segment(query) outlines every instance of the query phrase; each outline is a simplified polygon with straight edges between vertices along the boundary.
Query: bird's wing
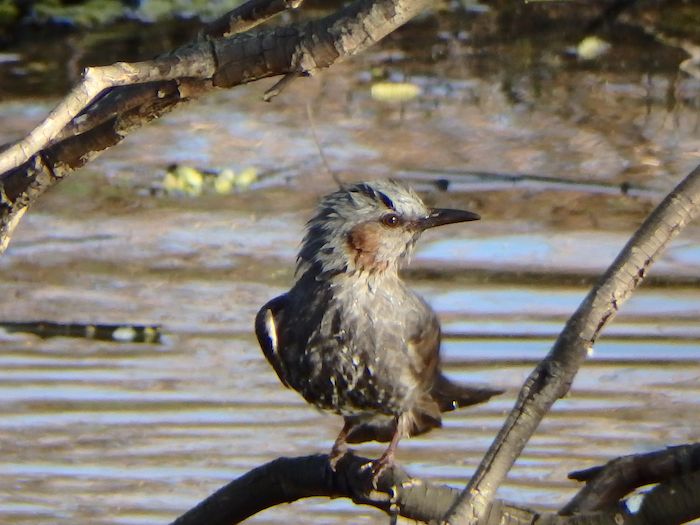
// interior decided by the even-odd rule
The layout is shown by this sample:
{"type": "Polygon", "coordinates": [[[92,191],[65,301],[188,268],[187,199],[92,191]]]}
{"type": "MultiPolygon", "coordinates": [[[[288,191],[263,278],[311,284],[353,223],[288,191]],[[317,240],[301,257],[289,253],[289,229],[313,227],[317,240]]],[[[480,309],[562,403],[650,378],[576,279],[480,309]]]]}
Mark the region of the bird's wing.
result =
{"type": "Polygon", "coordinates": [[[288,302],[286,293],[266,303],[260,310],[256,316],[255,323],[255,332],[263,353],[277,374],[282,383],[289,388],[289,384],[287,380],[284,365],[280,355],[280,346],[278,322],[279,316],[284,310],[288,302]]]}
{"type": "MultiPolygon", "coordinates": [[[[428,374],[434,381],[431,388],[430,395],[439,408],[440,412],[448,411],[484,402],[496,395],[502,394],[503,390],[479,386],[465,385],[453,382],[443,375],[440,370],[439,351],[441,340],[441,328],[437,317],[432,309],[424,302],[426,318],[415,325],[419,328],[409,341],[410,348],[418,358],[418,366],[423,366],[427,369],[433,368],[437,373],[436,375],[428,374]]],[[[440,419],[434,417],[434,405],[426,400],[425,407],[415,411],[417,415],[413,418],[417,423],[415,433],[421,433],[420,428],[430,429],[432,419],[440,419]],[[424,420],[426,424],[419,424],[424,420]]]]}
{"type": "Polygon", "coordinates": [[[417,376],[430,378],[434,377],[432,371],[436,370],[439,366],[439,350],[441,339],[441,330],[439,322],[432,309],[428,307],[423,311],[422,318],[413,324],[415,332],[411,334],[407,341],[408,345],[409,356],[417,376]]]}

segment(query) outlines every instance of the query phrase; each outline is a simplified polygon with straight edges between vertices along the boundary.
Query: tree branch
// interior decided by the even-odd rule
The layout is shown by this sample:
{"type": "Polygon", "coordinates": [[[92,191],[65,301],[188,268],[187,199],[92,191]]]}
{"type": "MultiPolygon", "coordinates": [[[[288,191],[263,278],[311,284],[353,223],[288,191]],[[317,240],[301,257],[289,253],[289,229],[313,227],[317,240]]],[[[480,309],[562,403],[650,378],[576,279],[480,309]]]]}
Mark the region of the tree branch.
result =
{"type": "MultiPolygon", "coordinates": [[[[348,453],[339,463],[335,472],[330,469],[327,455],[277,459],[253,470],[226,485],[174,521],[171,525],[227,525],[238,523],[267,508],[309,497],[350,498],[354,503],[372,506],[392,516],[398,515],[418,521],[436,522],[459,496],[460,490],[411,477],[397,464],[383,473],[376,489],[372,487],[371,470],[365,467],[371,460],[348,453]]],[[[610,505],[604,509],[567,516],[551,513],[540,513],[498,500],[490,508],[482,525],[576,525],[584,522],[588,525],[609,525],[623,515],[628,525],[650,525],[683,523],[677,520],[681,515],[688,520],[700,516],[700,498],[689,499],[687,495],[700,490],[698,479],[686,479],[691,474],[685,471],[682,476],[666,480],[656,494],[649,493],[649,503],[645,501],[637,514],[630,514],[617,505],[610,505]]]]}
{"type": "MultiPolygon", "coordinates": [[[[362,51],[402,25],[431,4],[431,0],[357,0],[335,13],[319,20],[263,31],[252,31],[227,38],[220,38],[192,43],[151,61],[132,63],[121,63],[87,70],[81,83],[73,89],[45,120],[20,141],[0,152],[0,253],[4,250],[26,207],[47,189],[106,149],[115,145],[133,131],[184,102],[215,88],[229,88],[272,76],[309,74],[362,51]]],[[[240,26],[242,7],[208,30],[212,34],[230,29],[249,27],[250,19],[240,26]]],[[[267,3],[280,7],[279,0],[254,0],[256,9],[267,3]]],[[[299,3],[295,0],[282,0],[282,4],[293,7],[299,3]]],[[[258,12],[254,9],[246,11],[247,15],[258,12]]]]}
{"type": "Polygon", "coordinates": [[[668,481],[675,477],[700,471],[700,443],[676,446],[646,454],[624,456],[610,461],[605,465],[570,473],[568,478],[586,482],[586,486],[559,512],[564,515],[604,509],[613,505],[629,493],[641,486],[668,481]]]}
{"type": "Polygon", "coordinates": [[[700,166],[698,166],[666,197],[640,227],[567,323],[550,352],[527,379],[520,392],[514,408],[458,501],[446,516],[445,521],[453,525],[462,524],[476,525],[486,513],[497,489],[543,418],[556,400],[564,396],[569,390],[575,376],[602,330],[641,282],[654,261],[663,251],[667,245],[700,211],[700,166]]]}
{"type": "Polygon", "coordinates": [[[206,26],[202,31],[202,35],[209,38],[214,38],[227,37],[237,33],[241,33],[247,31],[282,12],[289,9],[296,9],[302,4],[304,0],[250,0],[220,17],[206,26]]]}
{"type": "Polygon", "coordinates": [[[280,458],[255,469],[226,485],[176,520],[172,525],[191,525],[202,524],[221,525],[240,522],[262,510],[283,503],[289,503],[303,498],[318,496],[351,498],[355,503],[370,505],[389,513],[392,506],[391,492],[396,491],[395,501],[405,517],[425,521],[439,517],[439,512],[452,502],[459,492],[455,489],[411,479],[400,467],[395,465],[383,473],[376,489],[372,488],[372,471],[364,467],[372,460],[348,453],[340,461],[335,472],[330,467],[327,454],[293,458],[280,458]]]}

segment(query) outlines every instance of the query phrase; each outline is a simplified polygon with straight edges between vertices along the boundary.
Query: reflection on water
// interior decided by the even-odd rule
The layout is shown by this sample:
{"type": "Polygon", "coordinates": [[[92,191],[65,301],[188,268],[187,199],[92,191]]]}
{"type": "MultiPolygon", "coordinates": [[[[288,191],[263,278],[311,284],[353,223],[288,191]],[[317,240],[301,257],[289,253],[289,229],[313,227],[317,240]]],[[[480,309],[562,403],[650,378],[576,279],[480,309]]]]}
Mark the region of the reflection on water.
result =
{"type": "MultiPolygon", "coordinates": [[[[502,386],[508,392],[488,404],[447,415],[444,428],[402,443],[398,456],[412,474],[459,485],[472,473],[513,403],[515,393],[536,362],[547,352],[562,325],[650,208],[696,161],[699,148],[695,110],[674,111],[659,93],[675,81],[686,102],[697,96],[697,86],[672,70],[639,71],[539,65],[542,85],[533,87],[533,72],[496,71],[463,42],[453,41],[448,53],[414,74],[425,94],[402,108],[383,106],[369,98],[368,71],[373,68],[408,78],[420,67],[409,52],[368,54],[340,65],[317,80],[300,79],[269,106],[258,103],[263,85],[210,96],[147,127],[61,185],[26,215],[0,265],[0,319],[163,324],[164,342],[159,345],[122,344],[61,338],[42,340],[26,334],[0,334],[0,522],[14,525],[65,522],[104,524],[164,524],[231,479],[274,457],[328,451],[341,423],[337,417],[320,414],[280,384],[260,353],[251,331],[256,308],[289,285],[303,225],[317,196],[334,185],[321,165],[307,122],[305,104],[312,102],[319,138],[332,166],[350,180],[395,175],[418,182],[430,203],[479,210],[485,220],[427,234],[410,272],[414,286],[435,306],[444,322],[446,370],[452,378],[502,386]],[[148,196],[169,164],[176,161],[204,168],[257,166],[263,180],[248,193],[192,199],[148,196]],[[493,180],[462,178],[454,169],[494,172],[493,180]],[[507,173],[544,175],[556,180],[503,181],[507,173]],[[434,182],[449,172],[449,192],[434,182]],[[624,182],[636,191],[616,191],[624,182]]],[[[697,227],[688,229],[652,271],[653,280],[632,298],[602,337],[567,398],[557,403],[498,494],[515,502],[557,509],[578,487],[565,474],[618,456],[700,439],[696,415],[700,406],[700,247],[697,227]]],[[[379,512],[319,498],[268,511],[252,520],[257,523],[299,522],[316,523],[384,523],[379,512]]],[[[11,139],[42,116],[49,105],[10,102],[0,105],[0,142],[11,139]]],[[[361,452],[378,455],[380,446],[365,445],[361,452]]],[[[444,30],[433,49],[446,47],[444,30]]]]}

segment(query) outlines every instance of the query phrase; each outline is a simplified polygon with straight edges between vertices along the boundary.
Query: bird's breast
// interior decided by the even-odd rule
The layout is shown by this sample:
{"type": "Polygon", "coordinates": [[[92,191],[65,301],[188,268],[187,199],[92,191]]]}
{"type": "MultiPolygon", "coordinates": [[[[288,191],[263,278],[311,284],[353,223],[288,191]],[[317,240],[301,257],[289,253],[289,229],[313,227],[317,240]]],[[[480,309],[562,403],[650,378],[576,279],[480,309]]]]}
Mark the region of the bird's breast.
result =
{"type": "Polygon", "coordinates": [[[416,360],[413,349],[416,324],[426,323],[425,303],[402,287],[382,287],[375,289],[355,283],[359,287],[343,286],[328,287],[323,294],[316,293],[313,297],[300,297],[294,301],[284,322],[280,344],[290,385],[297,390],[310,402],[322,408],[344,414],[377,413],[396,415],[405,410],[425,382],[421,375],[425,370],[421,360],[416,360]]]}

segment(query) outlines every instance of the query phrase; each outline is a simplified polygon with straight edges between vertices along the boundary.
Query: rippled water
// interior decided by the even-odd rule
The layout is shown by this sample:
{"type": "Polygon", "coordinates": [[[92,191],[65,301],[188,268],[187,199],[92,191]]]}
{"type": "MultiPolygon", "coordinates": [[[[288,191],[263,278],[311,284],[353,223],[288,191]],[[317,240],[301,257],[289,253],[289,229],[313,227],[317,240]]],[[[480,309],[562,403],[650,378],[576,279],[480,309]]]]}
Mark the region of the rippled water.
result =
{"type": "MultiPolygon", "coordinates": [[[[281,385],[263,358],[251,330],[258,306],[290,285],[296,249],[315,198],[333,187],[309,132],[305,106],[312,102],[319,139],[332,167],[348,180],[397,175],[417,185],[430,203],[478,210],[485,220],[427,233],[407,277],[437,310],[443,322],[446,371],[454,379],[494,384],[508,392],[486,405],[446,415],[444,428],[400,444],[399,459],[412,474],[456,485],[464,484],[493,438],[525,377],[548,349],[568,317],[649,210],[698,160],[697,114],[690,105],[669,108],[657,92],[673,80],[680,94],[698,87],[670,70],[639,80],[637,73],[558,69],[559,77],[540,77],[551,95],[536,97],[526,74],[517,86],[526,101],[512,102],[498,73],[471,70],[469,49],[451,49],[448,64],[437,60],[431,76],[413,73],[425,95],[402,108],[382,105],[368,98],[368,70],[378,66],[395,75],[412,71],[400,52],[368,54],[312,80],[301,79],[271,104],[259,104],[262,85],[212,95],[147,127],[45,196],[23,220],[7,253],[0,260],[0,320],[162,324],[163,344],[125,344],[0,332],[0,522],[14,525],[69,522],[99,524],[167,523],[233,478],[273,458],[328,451],[340,427],[339,418],[318,413],[281,385]],[[149,195],[172,161],[207,168],[256,166],[262,179],[246,193],[194,198],[149,195]],[[512,179],[501,174],[543,175],[549,179],[512,179]],[[438,190],[437,179],[448,179],[448,192],[438,190]],[[628,193],[616,190],[623,182],[632,186],[628,193]]],[[[626,454],[700,440],[700,229],[690,226],[652,270],[651,277],[606,330],[567,398],[557,403],[498,494],[523,505],[554,509],[566,502],[578,488],[565,474],[626,454]]],[[[382,514],[337,500],[316,499],[265,511],[252,522],[359,523],[384,523],[382,514]]],[[[14,137],[41,118],[51,101],[0,104],[0,141],[14,137]]],[[[377,456],[382,448],[367,444],[360,452],[377,456]]]]}
{"type": "MultiPolygon", "coordinates": [[[[165,337],[162,345],[122,344],[61,338],[42,340],[31,335],[9,334],[2,337],[0,388],[2,415],[0,422],[0,516],[8,523],[40,523],[57,520],[97,523],[165,523],[232,478],[279,455],[301,455],[328,450],[340,425],[338,418],[318,413],[281,386],[259,351],[250,328],[257,306],[286,286],[303,219],[302,214],[285,217],[285,229],[278,218],[229,211],[226,199],[208,211],[188,214],[171,205],[87,221],[104,235],[83,240],[86,216],[68,218],[40,212],[28,215],[13,246],[0,263],[2,272],[3,318],[163,323],[165,337]],[[255,238],[255,242],[241,242],[238,231],[255,238]]],[[[579,375],[570,396],[558,403],[519,461],[500,495],[513,501],[557,507],[571,496],[577,485],[564,479],[568,471],[603,462],[614,456],[699,439],[700,429],[694,416],[700,405],[700,289],[693,287],[656,287],[643,290],[630,301],[579,375]]],[[[413,474],[459,485],[469,476],[514,401],[515,392],[585,293],[587,287],[543,282],[538,284],[503,283],[452,283],[448,275],[481,266],[469,253],[495,252],[493,236],[475,234],[476,228],[456,227],[426,237],[413,270],[438,268],[455,244],[470,243],[471,249],[453,254],[446,279],[414,279],[414,284],[436,308],[444,322],[446,371],[455,379],[495,384],[509,393],[484,406],[447,415],[444,429],[402,443],[399,458],[413,474]]],[[[380,521],[379,514],[339,501],[316,500],[263,512],[255,521],[274,523],[309,511],[317,523],[346,522],[380,521]]],[[[523,237],[532,252],[557,251],[558,237],[523,237]]],[[[517,249],[510,250],[511,239],[496,256],[507,268],[517,249]]],[[[379,446],[362,446],[364,454],[379,454],[379,446]]],[[[560,272],[567,263],[551,258],[560,272]]],[[[625,239],[611,234],[610,244],[625,239]]],[[[519,255],[511,263],[525,264],[519,255]]]]}

